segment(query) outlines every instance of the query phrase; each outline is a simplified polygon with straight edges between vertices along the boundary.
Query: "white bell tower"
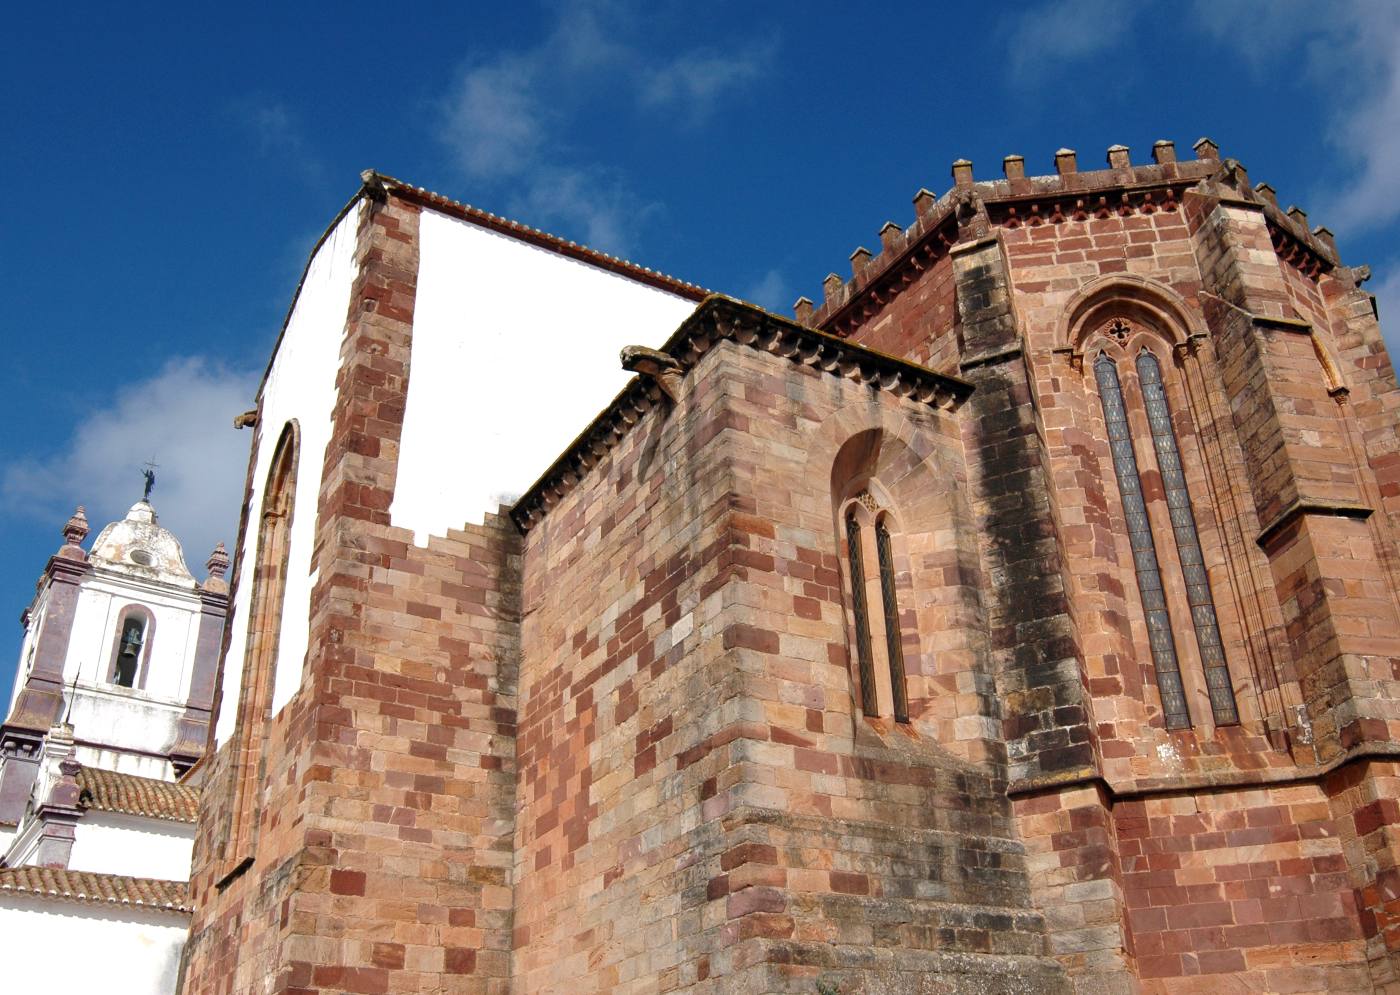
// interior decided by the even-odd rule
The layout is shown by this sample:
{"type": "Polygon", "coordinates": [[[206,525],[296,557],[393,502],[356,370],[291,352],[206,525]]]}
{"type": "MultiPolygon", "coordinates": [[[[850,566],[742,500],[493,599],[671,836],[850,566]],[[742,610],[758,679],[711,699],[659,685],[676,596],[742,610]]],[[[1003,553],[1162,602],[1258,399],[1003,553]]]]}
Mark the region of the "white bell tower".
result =
{"type": "Polygon", "coordinates": [[[64,544],[47,564],[33,601],[23,616],[25,632],[13,698],[0,732],[0,833],[20,822],[39,773],[45,739],[56,724],[71,728],[74,758],[85,767],[173,782],[203,755],[207,739],[218,654],[228,609],[227,556],[221,543],[207,561],[208,576],[201,584],[190,574],[177,538],[159,524],[154,507],[143,497],[121,519],[106,526],[86,553],[81,546],[90,529],[82,507],[63,526],[64,544]]]}

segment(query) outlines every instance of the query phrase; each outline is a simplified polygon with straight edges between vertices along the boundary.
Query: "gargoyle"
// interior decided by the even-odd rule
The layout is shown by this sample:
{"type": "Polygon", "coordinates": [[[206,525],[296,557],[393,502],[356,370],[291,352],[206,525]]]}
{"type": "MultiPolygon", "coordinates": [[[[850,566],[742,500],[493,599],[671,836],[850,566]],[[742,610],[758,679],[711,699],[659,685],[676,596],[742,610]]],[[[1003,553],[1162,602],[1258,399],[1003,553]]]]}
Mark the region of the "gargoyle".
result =
{"type": "Polygon", "coordinates": [[[682,381],[682,369],[680,363],[673,357],[660,351],[637,345],[623,347],[620,354],[621,365],[626,370],[651,378],[662,392],[674,403],[678,400],[682,381]]]}

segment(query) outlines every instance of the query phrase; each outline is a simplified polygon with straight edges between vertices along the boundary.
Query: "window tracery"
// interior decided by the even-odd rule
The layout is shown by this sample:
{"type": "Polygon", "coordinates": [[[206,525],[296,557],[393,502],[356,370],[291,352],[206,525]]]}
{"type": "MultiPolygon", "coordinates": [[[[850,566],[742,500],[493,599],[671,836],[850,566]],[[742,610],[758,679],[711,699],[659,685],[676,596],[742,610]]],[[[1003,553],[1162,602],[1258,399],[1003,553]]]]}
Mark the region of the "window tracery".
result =
{"type": "Polygon", "coordinates": [[[1113,465],[1127,522],[1136,578],[1146,619],[1149,645],[1168,729],[1187,728],[1191,725],[1155,542],[1142,490],[1140,475],[1116,364],[1105,352],[1093,364],[1108,434],[1113,465]]]}
{"type": "Polygon", "coordinates": [[[266,477],[252,577],[253,584],[247,641],[234,738],[235,792],[228,852],[231,866],[225,877],[226,882],[251,863],[257,835],[258,801],[263,775],[262,753],[277,656],[287,573],[299,445],[296,423],[288,423],[281,434],[266,477]]]}
{"type": "Polygon", "coordinates": [[[869,718],[891,713],[897,722],[909,722],[909,710],[893,538],[890,513],[867,487],[848,500],[841,518],[844,525],[847,566],[850,583],[850,601],[862,712],[869,718]],[[868,543],[873,542],[877,570],[878,596],[881,608],[878,620],[883,631],[882,653],[877,654],[873,630],[876,620],[870,616],[870,601],[875,596],[865,570],[868,543]]]}
{"type": "Polygon", "coordinates": [[[1149,646],[1168,729],[1188,728],[1192,725],[1172,622],[1173,614],[1190,618],[1204,674],[1212,716],[1216,726],[1238,723],[1239,716],[1181,454],[1173,427],[1171,409],[1160,360],[1146,344],[1141,345],[1134,360],[1128,361],[1128,347],[1143,330],[1128,318],[1114,316],[1099,326],[1100,350],[1093,365],[1117,484],[1127,525],[1136,579],[1147,625],[1149,646]],[[1185,604],[1164,585],[1158,546],[1139,471],[1139,458],[1155,460],[1162,484],[1162,495],[1186,594],[1185,604]],[[1134,437],[1133,419],[1145,420],[1151,442],[1134,437]],[[1120,368],[1135,378],[1135,392],[1125,393],[1120,368]]]}
{"type": "Polygon", "coordinates": [[[1138,356],[1136,364],[1153,443],[1185,582],[1192,620],[1207,680],[1208,694],[1216,724],[1238,723],[1238,714],[1194,515],[1175,435],[1159,362],[1151,352],[1145,349],[1138,356]]]}

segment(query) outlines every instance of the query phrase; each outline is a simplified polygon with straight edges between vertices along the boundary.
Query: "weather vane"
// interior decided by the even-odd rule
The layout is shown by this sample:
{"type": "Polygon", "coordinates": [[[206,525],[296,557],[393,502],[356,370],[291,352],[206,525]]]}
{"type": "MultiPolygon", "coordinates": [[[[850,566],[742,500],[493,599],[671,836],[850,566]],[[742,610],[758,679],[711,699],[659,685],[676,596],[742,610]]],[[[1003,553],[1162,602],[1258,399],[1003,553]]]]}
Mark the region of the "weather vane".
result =
{"type": "Polygon", "coordinates": [[[145,482],[144,484],[143,501],[148,501],[156,480],[155,470],[159,465],[148,459],[144,465],[146,468],[141,471],[145,482]]]}

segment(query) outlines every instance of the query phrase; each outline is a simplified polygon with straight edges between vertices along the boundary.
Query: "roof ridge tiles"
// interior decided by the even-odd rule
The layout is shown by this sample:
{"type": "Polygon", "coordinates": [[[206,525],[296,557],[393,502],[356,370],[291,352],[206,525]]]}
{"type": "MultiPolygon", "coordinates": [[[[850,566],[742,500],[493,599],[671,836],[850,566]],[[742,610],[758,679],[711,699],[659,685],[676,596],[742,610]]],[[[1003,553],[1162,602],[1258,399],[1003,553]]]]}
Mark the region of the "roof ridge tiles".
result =
{"type": "Polygon", "coordinates": [[[712,292],[699,285],[641,265],[626,259],[466,203],[374,170],[366,170],[361,174],[364,190],[388,189],[424,202],[437,209],[449,211],[460,218],[508,235],[522,237],[540,247],[634,278],[660,289],[697,301],[702,300],[712,292]]]}
{"type": "Polygon", "coordinates": [[[187,913],[193,912],[188,885],[184,882],[60,868],[23,866],[0,868],[0,895],[21,894],[109,906],[113,905],[187,913]]]}

